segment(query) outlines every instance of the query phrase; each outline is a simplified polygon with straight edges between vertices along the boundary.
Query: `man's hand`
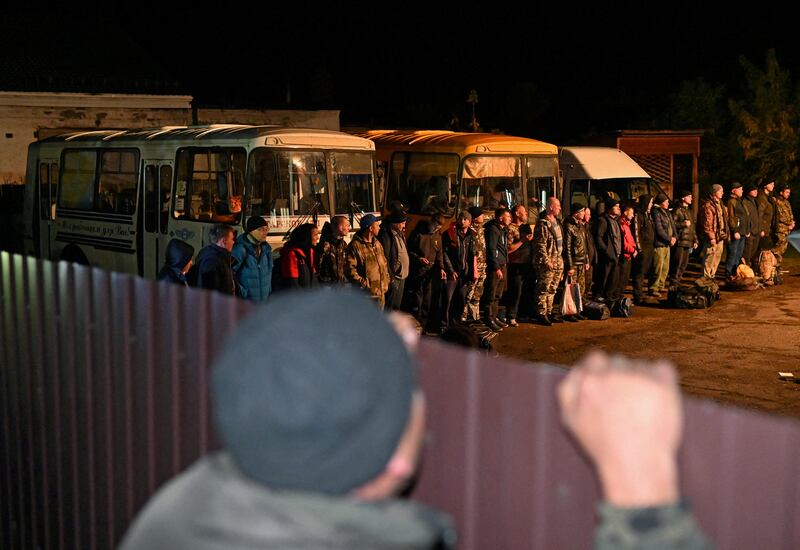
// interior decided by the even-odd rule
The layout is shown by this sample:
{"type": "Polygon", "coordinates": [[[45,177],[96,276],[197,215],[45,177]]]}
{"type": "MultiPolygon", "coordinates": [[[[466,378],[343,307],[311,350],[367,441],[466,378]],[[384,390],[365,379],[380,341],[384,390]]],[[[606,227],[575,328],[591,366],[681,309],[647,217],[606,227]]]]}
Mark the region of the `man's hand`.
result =
{"type": "Polygon", "coordinates": [[[679,497],[677,476],[676,455],[682,436],[682,407],[674,366],[664,361],[652,362],[636,361],[620,356],[608,356],[600,352],[592,352],[573,368],[557,388],[563,423],[583,448],[597,469],[607,501],[614,506],[623,507],[657,506],[675,502],[679,497]]]}
{"type": "Polygon", "coordinates": [[[422,257],[421,256],[420,261],[423,265],[427,266],[431,264],[431,261],[424,257],[422,257]]]}
{"type": "Polygon", "coordinates": [[[503,274],[502,269],[497,269],[495,273],[496,273],[496,277],[500,280],[504,279],[503,278],[503,274]]]}
{"type": "Polygon", "coordinates": [[[717,242],[716,239],[711,239],[710,242],[711,245],[714,246],[718,243],[717,242]]]}
{"type": "Polygon", "coordinates": [[[740,233],[736,232],[734,234],[734,240],[739,240],[741,237],[740,233]]]}
{"type": "Polygon", "coordinates": [[[676,242],[677,241],[676,237],[672,237],[670,240],[670,246],[673,246],[676,242]]]}
{"type": "Polygon", "coordinates": [[[450,280],[454,281],[458,280],[458,276],[456,272],[453,272],[450,276],[450,280]]]}
{"type": "Polygon", "coordinates": [[[569,271],[568,269],[567,275],[571,277],[574,276],[575,272],[575,269],[570,269],[569,271]]]}

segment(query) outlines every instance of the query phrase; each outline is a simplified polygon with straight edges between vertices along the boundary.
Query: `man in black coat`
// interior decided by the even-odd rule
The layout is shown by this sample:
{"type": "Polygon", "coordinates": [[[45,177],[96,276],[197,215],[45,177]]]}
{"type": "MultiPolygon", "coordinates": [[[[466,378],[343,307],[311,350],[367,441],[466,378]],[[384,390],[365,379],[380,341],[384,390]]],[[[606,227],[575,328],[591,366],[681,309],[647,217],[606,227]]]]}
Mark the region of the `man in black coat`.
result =
{"type": "Polygon", "coordinates": [[[606,210],[598,219],[595,239],[598,263],[598,285],[596,299],[601,302],[607,300],[609,296],[614,294],[617,284],[615,275],[622,250],[622,236],[619,221],[621,211],[618,199],[607,199],[606,204],[606,210]]]}
{"type": "Polygon", "coordinates": [[[648,194],[640,195],[637,201],[637,209],[635,213],[633,227],[634,238],[638,249],[638,254],[634,259],[632,265],[633,295],[635,304],[641,304],[644,300],[644,281],[648,278],[653,264],[655,233],[652,217],[650,215],[653,203],[653,197],[648,194]]]}
{"type": "Polygon", "coordinates": [[[507,326],[497,318],[499,302],[505,289],[505,283],[507,276],[508,250],[507,245],[507,228],[512,219],[510,209],[503,207],[495,209],[495,218],[486,224],[484,229],[486,245],[486,281],[484,285],[484,290],[481,302],[485,322],[491,329],[497,331],[507,326]]]}
{"type": "Polygon", "coordinates": [[[230,295],[236,295],[236,288],[232,266],[232,257],[231,252],[235,243],[233,227],[222,224],[215,224],[210,229],[208,234],[211,242],[199,252],[197,259],[197,287],[205,289],[214,290],[230,295]]]}

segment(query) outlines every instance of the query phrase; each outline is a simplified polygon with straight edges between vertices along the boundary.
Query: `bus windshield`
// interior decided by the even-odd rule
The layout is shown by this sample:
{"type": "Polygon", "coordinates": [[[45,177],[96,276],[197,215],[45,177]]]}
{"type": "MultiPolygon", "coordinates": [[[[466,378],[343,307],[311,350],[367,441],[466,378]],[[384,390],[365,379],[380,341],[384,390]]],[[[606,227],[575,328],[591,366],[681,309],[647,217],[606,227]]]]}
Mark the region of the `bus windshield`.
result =
{"type": "Polygon", "coordinates": [[[266,148],[258,148],[251,153],[249,162],[248,175],[251,183],[248,204],[248,215],[268,215],[281,217],[311,214],[315,211],[324,215],[328,210],[328,186],[324,152],[305,151],[299,152],[276,151],[266,148]]]}
{"type": "Polygon", "coordinates": [[[556,163],[556,157],[526,157],[526,183],[528,202],[528,207],[539,212],[543,211],[547,198],[556,195],[555,185],[556,163]]]}
{"type": "Polygon", "coordinates": [[[500,207],[510,207],[517,203],[522,197],[522,187],[521,162],[519,157],[505,156],[470,156],[464,160],[462,173],[463,187],[461,200],[462,208],[477,206],[486,209],[494,209],[500,207]]]}
{"type": "Polygon", "coordinates": [[[347,214],[351,212],[368,212],[374,210],[372,155],[365,153],[352,153],[332,152],[331,158],[335,195],[335,214],[347,214]]]}

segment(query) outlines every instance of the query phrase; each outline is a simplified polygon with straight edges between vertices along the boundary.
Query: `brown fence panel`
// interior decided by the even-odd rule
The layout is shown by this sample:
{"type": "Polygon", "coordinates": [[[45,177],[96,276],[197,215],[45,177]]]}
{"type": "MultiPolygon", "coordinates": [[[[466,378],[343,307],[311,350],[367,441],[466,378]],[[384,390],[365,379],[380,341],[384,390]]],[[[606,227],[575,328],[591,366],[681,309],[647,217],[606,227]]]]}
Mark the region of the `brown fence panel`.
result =
{"type": "MultiPolygon", "coordinates": [[[[57,264],[0,253],[0,548],[112,548],[138,510],[157,487],[217,444],[211,428],[208,394],[208,365],[224,339],[254,306],[225,296],[67,264],[57,264]]],[[[554,389],[564,372],[560,368],[494,359],[424,340],[419,351],[420,380],[428,398],[429,442],[415,497],[445,510],[456,520],[462,549],[589,548],[599,490],[590,467],[560,427],[554,389]]],[[[683,492],[692,500],[700,523],[720,548],[800,548],[800,477],[794,472],[800,458],[800,427],[797,422],[689,400],[685,441],[680,456],[683,492]]]]}

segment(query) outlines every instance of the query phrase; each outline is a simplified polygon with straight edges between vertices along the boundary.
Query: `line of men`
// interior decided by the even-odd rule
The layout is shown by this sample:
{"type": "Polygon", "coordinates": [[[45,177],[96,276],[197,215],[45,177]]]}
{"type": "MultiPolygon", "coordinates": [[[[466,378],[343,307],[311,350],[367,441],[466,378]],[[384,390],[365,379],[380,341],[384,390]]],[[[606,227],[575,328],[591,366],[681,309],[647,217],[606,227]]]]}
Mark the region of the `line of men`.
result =
{"type": "MultiPolygon", "coordinates": [[[[714,278],[727,242],[726,274],[730,279],[741,261],[754,266],[761,251],[772,250],[780,266],[794,222],[789,200],[790,188],[769,182],[761,186],[732,183],[726,203],[722,202],[723,188],[716,183],[701,204],[696,223],[691,210],[692,192],[682,191],[672,208],[666,194],[640,196],[637,201],[623,204],[610,196],[605,202],[605,210],[593,224],[591,210],[584,204],[572,203],[567,219],[562,222],[560,200],[551,196],[533,224],[527,206],[499,207],[487,223],[485,210],[475,206],[459,213],[450,227],[444,230],[440,213],[420,222],[406,239],[406,212],[399,206],[382,220],[371,213],[360,218],[360,228],[348,244],[345,240],[351,229],[347,216],[334,216],[321,232],[313,223],[295,227],[280,255],[281,282],[286,287],[308,289],[320,285],[355,285],[373,297],[381,309],[404,310],[414,315],[427,332],[440,333],[455,322],[482,320],[494,332],[518,325],[520,318],[530,318],[543,325],[584,320],[581,314],[562,316],[555,297],[566,281],[578,285],[584,302],[591,298],[612,305],[620,300],[631,278],[634,304],[660,299],[668,286],[680,283],[692,250],[700,250],[705,276],[714,278]]],[[[199,252],[193,275],[187,274],[192,266],[193,247],[174,239],[167,248],[167,262],[159,277],[264,302],[272,291],[272,249],[266,241],[269,226],[263,217],[248,219],[244,233],[234,240],[233,228],[221,224],[210,227],[211,243],[199,252]]]]}

